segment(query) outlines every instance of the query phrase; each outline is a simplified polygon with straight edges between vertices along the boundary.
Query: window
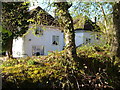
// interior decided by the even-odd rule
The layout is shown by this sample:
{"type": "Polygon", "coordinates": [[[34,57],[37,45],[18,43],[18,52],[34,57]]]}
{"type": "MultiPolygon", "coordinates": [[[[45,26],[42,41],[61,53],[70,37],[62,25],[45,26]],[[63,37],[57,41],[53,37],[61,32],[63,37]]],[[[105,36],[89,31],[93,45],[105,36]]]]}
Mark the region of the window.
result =
{"type": "Polygon", "coordinates": [[[37,56],[44,55],[44,46],[32,46],[32,54],[33,56],[37,56]]]}
{"type": "Polygon", "coordinates": [[[53,35],[52,40],[52,44],[54,45],[58,45],[59,43],[59,36],[57,36],[53,35]]]}
{"type": "Polygon", "coordinates": [[[86,38],[86,44],[90,43],[91,41],[91,39],[90,38],[86,38]]]}
{"type": "Polygon", "coordinates": [[[39,27],[37,27],[35,33],[37,35],[43,35],[43,30],[39,27]]]}
{"type": "Polygon", "coordinates": [[[101,35],[99,34],[97,34],[96,37],[97,40],[100,40],[101,35]]]}

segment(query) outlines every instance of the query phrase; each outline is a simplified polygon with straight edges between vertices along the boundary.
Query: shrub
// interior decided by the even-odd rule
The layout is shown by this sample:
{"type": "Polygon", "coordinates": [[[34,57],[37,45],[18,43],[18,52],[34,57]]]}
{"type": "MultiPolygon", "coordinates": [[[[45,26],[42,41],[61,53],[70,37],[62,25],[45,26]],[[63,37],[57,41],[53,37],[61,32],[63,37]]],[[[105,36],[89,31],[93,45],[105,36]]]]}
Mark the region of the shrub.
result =
{"type": "Polygon", "coordinates": [[[4,62],[3,63],[2,67],[3,71],[2,72],[3,84],[3,88],[49,88],[53,88],[68,89],[76,89],[74,90],[81,89],[103,89],[107,88],[112,89],[120,88],[119,86],[120,82],[120,76],[118,64],[114,64],[114,63],[110,61],[112,60],[108,53],[107,48],[103,48],[99,47],[99,49],[104,49],[99,51],[94,47],[88,47],[84,46],[77,49],[77,54],[79,58],[79,62],[77,62],[69,60],[68,59],[65,51],[57,52],[53,52],[47,56],[31,57],[24,58],[18,59],[11,59],[4,62]],[[102,53],[102,54],[100,53],[101,51],[102,53]]]}

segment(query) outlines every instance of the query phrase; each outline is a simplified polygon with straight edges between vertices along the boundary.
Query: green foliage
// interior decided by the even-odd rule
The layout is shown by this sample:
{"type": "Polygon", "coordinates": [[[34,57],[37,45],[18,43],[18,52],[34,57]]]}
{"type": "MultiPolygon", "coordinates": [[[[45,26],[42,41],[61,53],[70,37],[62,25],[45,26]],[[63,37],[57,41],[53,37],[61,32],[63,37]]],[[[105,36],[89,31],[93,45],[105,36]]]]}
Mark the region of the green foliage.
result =
{"type": "Polygon", "coordinates": [[[119,88],[120,80],[119,70],[118,65],[113,63],[111,60],[112,60],[108,54],[109,52],[107,51],[109,47],[107,46],[94,46],[96,47],[88,46],[85,46],[77,48],[77,54],[79,58],[79,62],[76,62],[72,60],[69,60],[66,54],[66,52],[65,50],[60,52],[53,52],[49,55],[48,56],[30,57],[18,59],[11,59],[4,62],[3,63],[2,67],[3,71],[2,70],[3,84],[3,88],[50,88],[56,89],[54,88],[67,89],[72,89],[76,90],[80,88],[81,89],[107,89],[114,89],[119,88]],[[98,55],[100,54],[101,51],[102,53],[102,55],[98,55]]]}
{"type": "Polygon", "coordinates": [[[103,58],[104,56],[108,57],[112,57],[108,54],[110,54],[109,50],[110,46],[109,45],[105,45],[101,46],[102,45],[98,45],[90,46],[87,45],[83,46],[77,49],[77,53],[79,57],[85,57],[92,58],[96,58],[97,59],[99,57],[103,58]]]}
{"type": "Polygon", "coordinates": [[[29,18],[28,5],[30,4],[27,2],[2,2],[3,7],[2,10],[2,21],[1,19],[2,23],[2,27],[1,25],[2,29],[2,33],[1,31],[2,35],[2,41],[0,41],[2,44],[2,49],[6,50],[10,49],[12,45],[10,44],[12,44],[12,40],[9,40],[15,38],[16,38],[23,35],[25,32],[26,34],[26,32],[28,28],[29,22],[27,21],[29,18]]]}
{"type": "Polygon", "coordinates": [[[27,63],[29,65],[34,65],[34,61],[32,60],[28,60],[27,63]]]}
{"type": "Polygon", "coordinates": [[[9,31],[15,36],[13,37],[21,36],[21,33],[22,35],[25,31],[27,30],[24,30],[28,28],[28,24],[30,24],[26,21],[29,19],[28,14],[29,16],[28,7],[29,3],[27,2],[3,2],[2,5],[3,3],[2,16],[2,24],[3,28],[4,28],[9,31]],[[18,27],[21,29],[20,31],[18,28],[18,27]]]}
{"type": "Polygon", "coordinates": [[[78,15],[77,14],[74,18],[73,16],[74,29],[80,28],[84,28],[85,18],[82,14],[78,15]]]}

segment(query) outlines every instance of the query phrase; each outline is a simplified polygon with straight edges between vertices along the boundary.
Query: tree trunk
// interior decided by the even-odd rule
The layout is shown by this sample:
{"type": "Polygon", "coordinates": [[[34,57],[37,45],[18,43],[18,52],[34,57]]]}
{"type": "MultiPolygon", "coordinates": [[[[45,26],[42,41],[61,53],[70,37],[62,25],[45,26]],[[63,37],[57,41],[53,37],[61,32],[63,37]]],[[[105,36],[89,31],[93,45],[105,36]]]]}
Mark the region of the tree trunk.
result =
{"type": "Polygon", "coordinates": [[[73,26],[73,22],[72,18],[69,13],[68,8],[71,6],[66,2],[59,2],[54,4],[58,7],[57,8],[56,13],[59,15],[58,18],[60,24],[63,28],[65,41],[65,46],[66,44],[65,49],[67,53],[67,57],[68,55],[69,59],[73,59],[74,61],[77,56],[76,53],[75,38],[74,30],[73,26]]]}
{"type": "Polygon", "coordinates": [[[13,58],[12,53],[12,49],[13,41],[13,37],[10,37],[6,45],[9,45],[6,47],[8,47],[7,51],[8,55],[8,58],[13,58]]]}
{"type": "Polygon", "coordinates": [[[112,50],[116,55],[116,56],[120,58],[120,0],[119,2],[114,4],[113,9],[113,19],[114,25],[115,35],[113,45],[113,50],[112,50]]]}

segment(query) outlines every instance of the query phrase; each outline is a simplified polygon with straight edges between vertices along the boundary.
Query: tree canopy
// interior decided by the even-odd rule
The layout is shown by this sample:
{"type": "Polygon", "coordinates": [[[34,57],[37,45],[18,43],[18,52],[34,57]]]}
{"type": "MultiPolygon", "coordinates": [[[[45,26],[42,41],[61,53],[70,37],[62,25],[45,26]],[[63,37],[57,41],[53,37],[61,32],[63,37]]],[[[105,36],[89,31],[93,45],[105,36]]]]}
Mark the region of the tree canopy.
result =
{"type": "Polygon", "coordinates": [[[3,27],[2,32],[2,49],[5,50],[6,50],[12,53],[11,48],[12,50],[12,43],[13,39],[19,37],[17,36],[22,36],[28,29],[29,22],[27,21],[29,18],[28,5],[30,4],[27,2],[2,2],[3,7],[2,10],[2,29],[3,27]]]}

